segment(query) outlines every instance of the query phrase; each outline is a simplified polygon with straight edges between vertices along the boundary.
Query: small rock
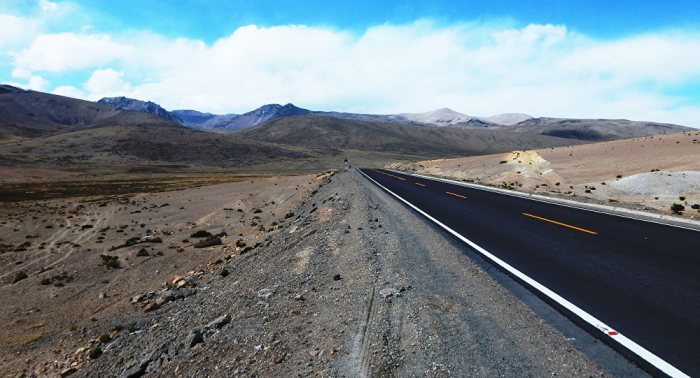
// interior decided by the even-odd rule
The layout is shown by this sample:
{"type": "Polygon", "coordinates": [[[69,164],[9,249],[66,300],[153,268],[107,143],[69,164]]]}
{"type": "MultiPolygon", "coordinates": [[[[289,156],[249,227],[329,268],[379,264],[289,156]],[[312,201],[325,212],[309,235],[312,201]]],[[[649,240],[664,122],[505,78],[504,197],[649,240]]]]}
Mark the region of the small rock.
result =
{"type": "Polygon", "coordinates": [[[156,300],[156,304],[160,306],[164,304],[175,300],[175,298],[172,292],[165,292],[156,300]]]}
{"type": "Polygon", "coordinates": [[[139,294],[131,299],[131,303],[134,304],[139,302],[143,300],[146,297],[142,294],[139,294]]]}
{"type": "Polygon", "coordinates": [[[388,287],[389,288],[385,288],[379,291],[380,295],[384,298],[389,298],[387,297],[396,296],[394,295],[399,293],[399,291],[398,290],[394,288],[388,287]]]}
{"type": "Polygon", "coordinates": [[[181,289],[174,290],[172,291],[172,295],[177,299],[185,298],[192,295],[196,293],[196,290],[188,288],[179,288],[181,289]]]}
{"type": "Polygon", "coordinates": [[[158,309],[161,307],[158,303],[152,302],[151,302],[144,307],[144,312],[150,312],[158,309]]]}
{"type": "Polygon", "coordinates": [[[23,271],[21,271],[16,273],[13,279],[12,284],[16,283],[29,277],[28,276],[24,271],[23,271]]]}
{"type": "Polygon", "coordinates": [[[139,378],[146,374],[146,368],[138,365],[126,370],[120,377],[121,378],[139,378]]]}
{"type": "Polygon", "coordinates": [[[231,316],[229,315],[224,315],[220,317],[207,324],[205,327],[208,328],[213,328],[220,329],[231,321],[231,316]]]}
{"type": "Polygon", "coordinates": [[[341,280],[341,278],[340,274],[335,274],[333,277],[334,282],[335,281],[337,281],[341,280]]]}
{"type": "Polygon", "coordinates": [[[107,298],[107,294],[105,292],[101,292],[98,294],[98,298],[101,299],[107,298]]]}
{"type": "Polygon", "coordinates": [[[144,248],[141,248],[136,254],[136,256],[141,257],[149,256],[149,255],[148,251],[144,248]]]}
{"type": "Polygon", "coordinates": [[[204,338],[200,330],[199,330],[194,329],[188,336],[187,341],[187,345],[191,348],[200,343],[204,343],[204,338]]]}
{"type": "Polygon", "coordinates": [[[258,291],[257,296],[260,298],[267,299],[273,294],[271,289],[265,288],[258,291]]]}
{"type": "Polygon", "coordinates": [[[71,367],[71,368],[66,369],[59,374],[60,377],[63,378],[67,377],[77,372],[78,370],[75,368],[71,367]]]}
{"type": "Polygon", "coordinates": [[[298,301],[304,301],[307,299],[301,294],[299,294],[295,296],[294,299],[298,301]]]}

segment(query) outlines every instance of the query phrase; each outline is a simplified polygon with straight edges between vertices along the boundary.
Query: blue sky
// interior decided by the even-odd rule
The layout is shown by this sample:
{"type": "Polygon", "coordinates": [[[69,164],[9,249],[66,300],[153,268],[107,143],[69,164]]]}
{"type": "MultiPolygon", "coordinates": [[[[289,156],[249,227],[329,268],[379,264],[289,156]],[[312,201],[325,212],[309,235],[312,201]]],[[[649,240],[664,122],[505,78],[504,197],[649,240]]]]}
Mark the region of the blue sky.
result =
{"type": "Polygon", "coordinates": [[[218,113],[241,113],[271,102],[288,103],[313,109],[380,113],[421,112],[443,107],[479,117],[514,111],[539,116],[634,119],[678,123],[700,128],[700,2],[692,1],[380,1],[281,1],[125,0],[120,2],[97,0],[55,1],[41,0],[0,0],[0,82],[94,101],[103,96],[122,95],[158,102],[169,109],[191,108],[218,113]]]}

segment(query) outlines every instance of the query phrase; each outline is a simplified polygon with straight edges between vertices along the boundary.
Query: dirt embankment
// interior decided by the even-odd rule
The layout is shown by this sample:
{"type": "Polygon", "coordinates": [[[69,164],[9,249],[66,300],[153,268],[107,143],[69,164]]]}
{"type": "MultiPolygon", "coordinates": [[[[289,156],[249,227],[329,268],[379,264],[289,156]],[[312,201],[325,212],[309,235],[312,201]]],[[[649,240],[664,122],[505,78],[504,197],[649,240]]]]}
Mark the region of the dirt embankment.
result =
{"type": "Polygon", "coordinates": [[[414,164],[393,164],[390,168],[527,192],[567,198],[588,202],[609,203],[615,206],[624,206],[639,210],[652,210],[658,213],[672,213],[671,206],[676,204],[684,207],[678,211],[684,216],[696,218],[700,216],[700,131],[591,144],[526,151],[513,151],[509,153],[457,159],[445,159],[419,162],[414,164]]]}
{"type": "MultiPolygon", "coordinates": [[[[88,206],[72,218],[63,217],[67,234],[45,241],[47,246],[58,240],[74,240],[69,248],[58,251],[57,247],[2,254],[5,275],[31,263],[30,277],[1,287],[3,298],[11,298],[1,315],[4,324],[1,368],[11,376],[55,376],[58,372],[77,377],[114,376],[122,377],[269,376],[399,377],[410,376],[612,376],[578,349],[579,335],[564,334],[550,326],[464,253],[463,249],[352,170],[331,176],[301,177],[230,184],[129,198],[128,203],[88,206]],[[105,248],[98,249],[97,234],[72,224],[112,224],[119,217],[129,235],[105,241],[105,248]],[[149,223],[145,228],[158,229],[162,244],[138,244],[108,252],[141,229],[133,221],[149,223]],[[220,246],[194,249],[190,233],[202,229],[214,232],[227,231],[220,246]],[[35,272],[54,261],[54,272],[66,271],[71,280],[55,278],[48,286],[40,283],[52,274],[35,272]],[[113,270],[100,265],[99,253],[119,256],[123,268],[113,270]],[[149,256],[136,255],[144,246],[149,256]],[[92,251],[75,247],[78,242],[92,251]]],[[[47,208],[61,208],[59,201],[21,206],[25,222],[17,222],[19,208],[11,207],[13,225],[3,228],[3,239],[12,241],[12,226],[26,232],[32,214],[40,218],[47,208]]],[[[614,366],[632,366],[618,357],[614,366]]]]}

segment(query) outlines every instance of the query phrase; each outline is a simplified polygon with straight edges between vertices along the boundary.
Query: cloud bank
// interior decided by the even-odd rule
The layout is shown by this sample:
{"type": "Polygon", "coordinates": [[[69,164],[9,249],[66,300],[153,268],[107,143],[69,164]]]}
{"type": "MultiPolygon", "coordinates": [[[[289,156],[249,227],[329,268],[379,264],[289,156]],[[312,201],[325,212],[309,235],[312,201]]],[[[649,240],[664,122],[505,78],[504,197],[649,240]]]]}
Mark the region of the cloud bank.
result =
{"type": "Polygon", "coordinates": [[[571,31],[564,25],[528,25],[520,28],[507,23],[483,22],[443,25],[426,19],[403,25],[380,25],[366,29],[362,34],[322,27],[287,25],[271,27],[245,26],[211,44],[187,38],[171,39],[145,30],[106,34],[87,26],[73,31],[56,30],[41,23],[47,12],[60,12],[60,6],[43,0],[42,16],[31,18],[0,14],[0,22],[7,21],[0,34],[0,58],[11,67],[12,77],[5,81],[34,89],[93,100],[106,96],[120,95],[158,102],[168,109],[188,108],[217,113],[241,113],[267,103],[292,103],[312,109],[375,113],[423,112],[445,106],[470,115],[485,116],[507,112],[520,112],[538,116],[597,118],[620,118],[677,123],[700,128],[700,32],[663,31],[611,40],[599,40],[571,31]],[[51,86],[51,77],[80,74],[87,78],[69,85],[51,86]],[[31,30],[22,38],[10,30],[31,30]]]}

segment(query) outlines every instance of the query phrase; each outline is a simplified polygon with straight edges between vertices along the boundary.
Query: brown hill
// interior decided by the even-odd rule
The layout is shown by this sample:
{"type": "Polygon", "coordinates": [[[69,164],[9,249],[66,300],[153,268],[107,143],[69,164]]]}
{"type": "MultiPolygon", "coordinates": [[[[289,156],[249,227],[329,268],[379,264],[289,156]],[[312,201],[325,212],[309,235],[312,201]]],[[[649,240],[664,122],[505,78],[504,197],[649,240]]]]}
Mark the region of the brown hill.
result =
{"type": "Polygon", "coordinates": [[[671,204],[682,203],[686,208],[685,215],[700,217],[699,208],[690,207],[700,203],[700,129],[687,132],[556,148],[512,152],[474,157],[426,161],[405,165],[394,165],[393,167],[409,171],[503,187],[531,193],[548,194],[582,201],[633,205],[638,209],[655,209],[670,213],[671,204]]]}
{"type": "Polygon", "coordinates": [[[688,127],[671,124],[632,121],[620,119],[572,119],[546,118],[542,117],[529,119],[518,123],[512,126],[507,126],[503,130],[519,133],[537,134],[588,141],[606,141],[675,133],[696,130],[688,127]]]}
{"type": "Polygon", "coordinates": [[[88,127],[94,123],[124,112],[112,107],[66,97],[39,92],[23,90],[3,84],[0,88],[0,136],[13,135],[17,136],[32,137],[48,133],[64,131],[84,127],[88,127]]]}
{"type": "MultiPolygon", "coordinates": [[[[293,159],[308,158],[315,155],[309,152],[294,150],[230,136],[194,130],[181,126],[145,124],[130,126],[105,126],[0,145],[0,164],[4,165],[75,170],[102,170],[121,167],[129,169],[143,165],[159,165],[163,168],[186,168],[190,165],[201,167],[237,167],[293,159]]],[[[129,119],[131,114],[118,115],[129,119]]]]}
{"type": "Polygon", "coordinates": [[[278,143],[308,148],[320,148],[344,150],[348,149],[430,157],[472,156],[521,149],[542,148],[578,144],[583,142],[542,135],[526,135],[496,130],[485,130],[427,127],[423,126],[371,122],[334,118],[315,115],[302,115],[275,119],[249,129],[237,131],[234,135],[260,141],[278,143]]]}

